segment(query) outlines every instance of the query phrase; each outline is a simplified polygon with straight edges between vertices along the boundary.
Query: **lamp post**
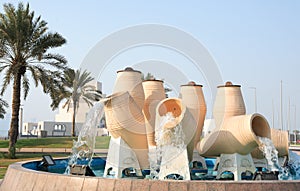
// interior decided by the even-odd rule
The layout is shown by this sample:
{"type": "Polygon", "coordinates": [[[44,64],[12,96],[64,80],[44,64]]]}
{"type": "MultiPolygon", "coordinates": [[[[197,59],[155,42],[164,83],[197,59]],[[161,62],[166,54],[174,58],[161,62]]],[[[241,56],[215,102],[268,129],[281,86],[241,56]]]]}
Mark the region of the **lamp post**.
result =
{"type": "Polygon", "coordinates": [[[18,137],[19,139],[22,135],[22,131],[23,119],[23,106],[25,105],[20,105],[19,116],[20,116],[19,125],[19,132],[18,137]]]}
{"type": "Polygon", "coordinates": [[[256,87],[249,87],[249,89],[254,89],[254,94],[255,108],[255,114],[257,111],[257,96],[256,87]]]}

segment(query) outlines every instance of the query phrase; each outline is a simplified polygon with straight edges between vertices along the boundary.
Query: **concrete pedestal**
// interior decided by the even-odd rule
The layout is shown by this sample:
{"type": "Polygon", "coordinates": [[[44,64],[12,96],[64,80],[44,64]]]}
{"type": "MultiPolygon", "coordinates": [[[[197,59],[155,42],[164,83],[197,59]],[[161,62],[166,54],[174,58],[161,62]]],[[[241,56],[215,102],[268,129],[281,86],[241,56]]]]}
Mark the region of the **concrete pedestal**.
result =
{"type": "Polygon", "coordinates": [[[268,164],[267,159],[263,158],[265,159],[259,159],[253,158],[253,161],[256,168],[266,168],[267,170],[268,164]]]}
{"type": "Polygon", "coordinates": [[[196,151],[198,150],[194,150],[193,156],[193,160],[191,161],[195,162],[196,161],[201,163],[202,165],[202,169],[208,170],[206,169],[208,169],[205,161],[205,158],[199,155],[200,154],[196,151]]]}
{"type": "Polygon", "coordinates": [[[234,175],[234,179],[235,181],[239,181],[243,178],[241,178],[241,174],[244,172],[249,171],[254,174],[256,170],[256,168],[252,159],[251,154],[243,155],[236,153],[234,154],[221,154],[220,159],[217,176],[216,178],[219,179],[222,173],[228,171],[233,173],[234,175]]]}
{"type": "Polygon", "coordinates": [[[117,178],[122,178],[122,172],[124,169],[132,167],[136,170],[136,176],[142,176],[140,166],[135,153],[134,152],[125,142],[121,137],[117,138],[115,138],[111,137],[110,142],[109,148],[107,156],[106,164],[104,173],[104,177],[117,178]]]}
{"type": "Polygon", "coordinates": [[[160,171],[158,177],[160,180],[164,180],[166,176],[170,175],[171,174],[177,174],[181,176],[183,180],[190,180],[190,176],[189,163],[188,158],[187,149],[182,149],[169,145],[167,146],[163,146],[162,153],[162,158],[160,167],[160,171]]]}

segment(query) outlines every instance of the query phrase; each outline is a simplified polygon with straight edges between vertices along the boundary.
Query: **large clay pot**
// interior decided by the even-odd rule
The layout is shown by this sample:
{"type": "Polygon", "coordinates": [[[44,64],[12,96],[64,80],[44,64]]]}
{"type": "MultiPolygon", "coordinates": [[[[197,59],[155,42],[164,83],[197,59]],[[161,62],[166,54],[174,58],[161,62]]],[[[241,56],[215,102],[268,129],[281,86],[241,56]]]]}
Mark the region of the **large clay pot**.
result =
{"type": "Polygon", "coordinates": [[[111,135],[115,138],[121,137],[135,152],[139,161],[141,168],[149,168],[148,155],[148,146],[144,120],[144,116],[138,105],[135,103],[134,99],[130,96],[128,92],[120,92],[110,96],[106,98],[105,103],[105,108],[104,106],[106,121],[107,128],[111,135]]]}
{"type": "Polygon", "coordinates": [[[201,137],[204,124],[205,117],[207,109],[202,89],[203,85],[198,85],[193,82],[190,82],[186,85],[181,85],[180,92],[180,96],[183,102],[189,110],[193,116],[196,121],[197,125],[197,129],[195,134],[194,145],[195,147],[199,141],[201,137]]]}
{"type": "MultiPolygon", "coordinates": [[[[165,129],[167,130],[174,129],[176,126],[181,125],[184,136],[184,144],[187,145],[188,158],[190,162],[191,161],[193,157],[194,143],[194,136],[196,131],[197,125],[191,113],[186,107],[183,103],[181,99],[175,98],[169,98],[162,100],[157,106],[156,110],[155,133],[156,135],[165,129]],[[162,123],[163,120],[167,113],[172,113],[173,118],[174,119],[166,122],[167,123],[162,123]]],[[[160,146],[166,144],[164,143],[170,144],[168,143],[173,142],[174,136],[174,132],[170,134],[165,134],[164,139],[161,143],[155,142],[160,146]]]]}
{"type": "Polygon", "coordinates": [[[226,85],[218,86],[218,88],[216,96],[214,105],[213,114],[217,128],[221,125],[222,121],[231,116],[244,115],[246,112],[245,106],[240,87],[242,86],[238,85],[232,85],[232,83],[227,81],[226,85]]]}
{"type": "Polygon", "coordinates": [[[160,101],[166,98],[165,96],[165,92],[163,84],[163,81],[159,80],[147,80],[142,83],[144,91],[145,96],[145,100],[143,110],[145,117],[145,122],[147,135],[148,143],[149,146],[156,146],[155,139],[155,125],[156,107],[160,101]]]}
{"type": "Polygon", "coordinates": [[[144,93],[142,83],[142,73],[139,71],[133,70],[132,68],[128,67],[124,70],[117,71],[117,77],[114,85],[113,92],[114,93],[128,91],[131,96],[139,107],[142,109],[144,105],[144,93]]]}
{"type": "Polygon", "coordinates": [[[260,143],[257,136],[270,138],[271,134],[269,124],[263,116],[259,114],[254,114],[250,115],[242,115],[231,117],[226,118],[223,122],[221,127],[217,128],[206,137],[197,145],[197,149],[201,156],[210,157],[214,157],[219,156],[222,154],[229,154],[238,153],[244,155],[251,153],[260,143]]]}

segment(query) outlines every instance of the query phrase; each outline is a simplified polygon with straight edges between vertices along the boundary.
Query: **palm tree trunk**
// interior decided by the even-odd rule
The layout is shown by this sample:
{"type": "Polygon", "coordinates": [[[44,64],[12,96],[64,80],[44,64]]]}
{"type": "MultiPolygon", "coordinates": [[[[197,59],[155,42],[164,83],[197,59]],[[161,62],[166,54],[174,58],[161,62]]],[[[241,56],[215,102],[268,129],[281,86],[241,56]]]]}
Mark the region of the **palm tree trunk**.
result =
{"type": "Polygon", "coordinates": [[[74,137],[76,136],[75,130],[76,118],[76,103],[77,102],[73,101],[73,109],[72,124],[72,134],[71,132],[73,138],[74,137]]]}
{"type": "Polygon", "coordinates": [[[21,76],[20,74],[16,74],[14,77],[13,91],[12,102],[12,115],[9,132],[9,144],[8,157],[11,158],[16,158],[15,153],[16,149],[15,145],[17,141],[17,139],[19,132],[19,113],[20,105],[21,87],[21,76]]]}

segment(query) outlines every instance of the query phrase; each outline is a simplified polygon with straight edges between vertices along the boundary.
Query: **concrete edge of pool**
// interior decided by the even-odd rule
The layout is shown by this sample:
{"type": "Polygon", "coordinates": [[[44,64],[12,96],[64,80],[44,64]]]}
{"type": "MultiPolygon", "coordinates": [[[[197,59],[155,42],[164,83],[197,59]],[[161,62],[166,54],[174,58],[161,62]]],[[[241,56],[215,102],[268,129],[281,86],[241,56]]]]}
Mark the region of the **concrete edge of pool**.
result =
{"type": "Polygon", "coordinates": [[[65,191],[65,190],[80,191],[86,190],[91,191],[110,191],[127,190],[150,191],[195,191],[221,190],[224,191],[242,191],[252,190],[261,191],[270,190],[274,191],[287,190],[296,191],[300,186],[300,180],[284,181],[241,181],[237,182],[233,181],[174,181],[170,180],[166,181],[131,179],[112,179],[97,177],[90,177],[66,175],[60,174],[50,173],[32,170],[23,167],[22,164],[29,162],[27,161],[23,162],[18,162],[10,165],[0,186],[0,191],[22,190],[23,191],[31,190],[42,191],[54,191],[58,190],[65,191]]]}

